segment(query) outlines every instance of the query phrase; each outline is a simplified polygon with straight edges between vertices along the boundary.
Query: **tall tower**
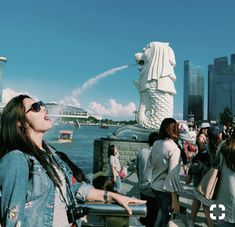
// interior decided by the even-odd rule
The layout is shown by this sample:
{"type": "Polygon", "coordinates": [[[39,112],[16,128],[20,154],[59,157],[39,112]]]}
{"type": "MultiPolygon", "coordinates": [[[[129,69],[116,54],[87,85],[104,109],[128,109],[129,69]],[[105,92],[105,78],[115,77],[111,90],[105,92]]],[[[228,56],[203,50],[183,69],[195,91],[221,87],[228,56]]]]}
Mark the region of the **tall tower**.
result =
{"type": "Polygon", "coordinates": [[[183,111],[183,119],[185,120],[189,120],[193,118],[197,121],[199,120],[203,120],[204,106],[204,86],[203,69],[202,67],[196,64],[195,64],[188,60],[184,61],[184,93],[183,98],[184,96],[183,111]]]}
{"type": "Polygon", "coordinates": [[[2,104],[2,99],[3,85],[3,71],[4,65],[7,61],[7,58],[3,56],[0,56],[0,104],[2,104]]]}
{"type": "Polygon", "coordinates": [[[230,66],[227,56],[214,59],[214,64],[208,65],[208,120],[214,120],[219,122],[220,117],[220,113],[223,113],[225,107],[228,107],[235,116],[235,54],[231,54],[231,62],[230,66]]]}

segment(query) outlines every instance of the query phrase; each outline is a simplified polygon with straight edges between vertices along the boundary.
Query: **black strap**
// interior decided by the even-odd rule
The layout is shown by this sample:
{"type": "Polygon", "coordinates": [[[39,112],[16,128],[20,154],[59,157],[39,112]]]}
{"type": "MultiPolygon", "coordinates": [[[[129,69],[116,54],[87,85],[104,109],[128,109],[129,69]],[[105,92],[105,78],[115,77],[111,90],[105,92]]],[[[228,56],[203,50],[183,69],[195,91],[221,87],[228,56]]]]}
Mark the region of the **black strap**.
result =
{"type": "Polygon", "coordinates": [[[220,145],[218,146],[220,146],[218,151],[213,162],[211,166],[215,167],[217,169],[221,170],[223,164],[224,158],[223,153],[222,155],[222,151],[224,144],[220,145]],[[221,158],[221,154],[222,156],[222,161],[221,158]]]}
{"type": "Polygon", "coordinates": [[[29,175],[28,179],[30,180],[31,179],[33,175],[33,171],[31,170],[33,170],[33,166],[34,162],[33,159],[31,159],[29,155],[25,153],[23,153],[28,163],[29,169],[29,175]]]}
{"type": "MultiPolygon", "coordinates": [[[[75,208],[76,206],[74,195],[71,190],[70,185],[69,187],[70,183],[66,173],[65,172],[63,168],[61,168],[54,155],[53,153],[51,157],[52,162],[54,165],[59,167],[59,169],[63,174],[65,178],[66,188],[67,192],[69,193],[70,201],[75,208]]],[[[64,201],[65,201],[67,209],[70,205],[67,202],[66,198],[65,200],[65,195],[63,193],[61,188],[59,184],[58,183],[58,187],[64,201]]]]}

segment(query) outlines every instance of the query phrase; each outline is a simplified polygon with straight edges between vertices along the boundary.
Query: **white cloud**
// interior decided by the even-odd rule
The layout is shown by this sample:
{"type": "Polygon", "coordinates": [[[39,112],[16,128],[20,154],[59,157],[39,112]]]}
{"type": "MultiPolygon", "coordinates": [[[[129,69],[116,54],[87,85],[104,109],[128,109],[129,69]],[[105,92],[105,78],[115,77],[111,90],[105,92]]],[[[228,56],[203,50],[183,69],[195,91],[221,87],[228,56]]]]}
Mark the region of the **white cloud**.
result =
{"type": "Polygon", "coordinates": [[[136,109],[136,105],[132,102],[126,105],[123,105],[119,103],[115,100],[113,99],[109,99],[107,107],[101,104],[94,101],[89,104],[89,109],[92,115],[94,114],[103,116],[104,118],[108,117],[109,118],[122,119],[131,118],[129,119],[134,119],[134,116],[133,111],[137,110],[136,109]]]}
{"type": "MultiPolygon", "coordinates": [[[[104,105],[95,101],[91,102],[88,107],[88,110],[89,114],[97,118],[97,119],[108,118],[120,120],[121,119],[134,119],[134,115],[133,111],[137,110],[136,109],[136,105],[132,102],[128,103],[130,104],[124,105],[119,103],[114,99],[109,99],[107,105],[104,105]]],[[[3,103],[5,104],[11,99],[16,96],[21,94],[25,94],[28,95],[36,100],[39,100],[36,96],[24,91],[25,92],[20,92],[13,90],[9,88],[7,88],[3,90],[3,103]]],[[[74,97],[70,97],[68,96],[63,99],[63,100],[59,101],[59,105],[70,105],[78,107],[80,107],[80,104],[78,99],[74,97]]],[[[87,110],[86,106],[84,109],[87,110]]]]}
{"type": "Polygon", "coordinates": [[[76,97],[70,96],[68,96],[64,98],[58,102],[60,106],[61,105],[64,106],[68,105],[78,107],[80,107],[80,103],[78,99],[76,97]]]}
{"type": "Polygon", "coordinates": [[[82,86],[78,88],[73,91],[72,92],[70,96],[67,96],[65,97],[61,100],[59,102],[60,105],[70,105],[78,107],[80,107],[80,103],[78,99],[81,94],[89,88],[95,86],[98,81],[105,78],[106,77],[118,72],[127,68],[128,66],[129,65],[124,65],[119,67],[113,68],[102,73],[93,77],[85,82],[82,86]]]}
{"type": "Polygon", "coordinates": [[[3,94],[2,99],[3,104],[9,103],[7,102],[12,99],[12,98],[21,94],[24,94],[29,96],[36,100],[38,100],[38,98],[34,95],[30,94],[30,93],[25,91],[21,92],[19,92],[15,91],[10,88],[7,88],[3,90],[3,94]]]}

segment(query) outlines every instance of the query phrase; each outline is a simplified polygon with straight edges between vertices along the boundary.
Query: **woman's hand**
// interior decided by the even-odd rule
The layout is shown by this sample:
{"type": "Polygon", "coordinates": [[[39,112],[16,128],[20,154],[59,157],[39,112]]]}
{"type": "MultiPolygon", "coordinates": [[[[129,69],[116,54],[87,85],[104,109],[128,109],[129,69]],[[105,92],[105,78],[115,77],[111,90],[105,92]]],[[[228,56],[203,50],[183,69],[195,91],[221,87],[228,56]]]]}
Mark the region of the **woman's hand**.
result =
{"type": "Polygon", "coordinates": [[[173,213],[177,213],[177,215],[180,211],[180,204],[178,200],[173,200],[175,201],[172,200],[171,208],[172,208],[173,213]]]}
{"type": "Polygon", "coordinates": [[[132,211],[130,207],[129,208],[129,204],[144,204],[147,202],[144,200],[142,200],[125,196],[118,193],[116,193],[108,191],[106,195],[105,192],[105,191],[93,188],[86,197],[86,200],[95,201],[105,201],[103,202],[111,201],[115,201],[122,206],[127,210],[129,215],[132,215],[132,211]]]}
{"type": "Polygon", "coordinates": [[[115,175],[113,179],[114,183],[116,183],[116,177],[115,175]]]}
{"type": "Polygon", "coordinates": [[[178,196],[176,192],[171,192],[172,201],[171,206],[171,210],[172,208],[173,213],[177,213],[177,215],[180,211],[180,204],[178,198],[178,196]]]}
{"type": "Polygon", "coordinates": [[[132,215],[132,211],[130,207],[129,208],[129,204],[144,204],[147,202],[144,200],[142,200],[130,197],[124,196],[120,194],[111,192],[108,192],[109,196],[118,203],[122,206],[128,211],[129,215],[132,215]]]}

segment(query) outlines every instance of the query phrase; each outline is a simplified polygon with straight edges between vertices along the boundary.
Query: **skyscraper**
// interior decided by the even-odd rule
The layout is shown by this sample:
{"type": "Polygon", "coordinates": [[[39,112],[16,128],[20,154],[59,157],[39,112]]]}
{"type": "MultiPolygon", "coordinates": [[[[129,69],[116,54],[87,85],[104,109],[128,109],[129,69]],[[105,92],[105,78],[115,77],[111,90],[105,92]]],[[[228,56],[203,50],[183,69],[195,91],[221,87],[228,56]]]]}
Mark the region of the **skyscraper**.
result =
{"type": "Polygon", "coordinates": [[[184,62],[184,93],[183,98],[184,96],[183,109],[183,119],[186,120],[190,120],[193,116],[194,120],[194,121],[203,120],[204,106],[204,86],[203,69],[202,67],[188,60],[187,60],[185,61],[184,62]]]}
{"type": "Polygon", "coordinates": [[[219,121],[220,115],[224,110],[225,107],[228,107],[234,116],[235,113],[235,54],[231,54],[231,65],[228,64],[228,57],[222,57],[214,59],[214,64],[208,65],[208,120],[214,120],[219,121]]]}
{"type": "Polygon", "coordinates": [[[7,58],[2,56],[0,56],[0,105],[2,102],[2,98],[3,84],[3,72],[4,64],[7,62],[7,58]]]}

